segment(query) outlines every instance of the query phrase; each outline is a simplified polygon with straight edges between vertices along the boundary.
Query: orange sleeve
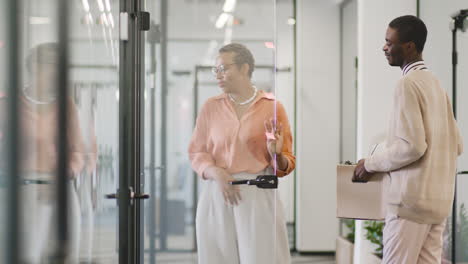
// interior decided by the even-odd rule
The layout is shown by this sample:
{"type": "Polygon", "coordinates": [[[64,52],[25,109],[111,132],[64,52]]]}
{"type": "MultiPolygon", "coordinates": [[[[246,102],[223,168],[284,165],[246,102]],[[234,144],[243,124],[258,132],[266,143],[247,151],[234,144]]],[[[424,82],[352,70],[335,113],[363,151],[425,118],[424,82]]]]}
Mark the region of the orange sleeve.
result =
{"type": "MultiPolygon", "coordinates": [[[[283,128],[283,138],[284,136],[282,155],[287,159],[288,163],[286,170],[281,170],[277,168],[276,173],[277,177],[283,177],[291,173],[295,169],[295,165],[296,159],[293,153],[292,144],[293,140],[289,122],[286,112],[283,106],[280,102],[277,102],[277,122],[282,124],[283,128]]],[[[270,166],[274,167],[274,161],[273,159],[270,166]]]]}
{"type": "Polygon", "coordinates": [[[193,169],[200,177],[204,178],[203,174],[206,168],[215,164],[215,162],[210,152],[208,152],[207,147],[209,136],[209,116],[208,103],[205,103],[197,119],[195,127],[188,150],[191,163],[193,169]]]}
{"type": "Polygon", "coordinates": [[[88,173],[89,174],[93,172],[96,168],[97,164],[97,138],[95,132],[94,120],[92,120],[91,119],[89,128],[90,132],[89,131],[90,142],[88,147],[87,156],[87,164],[86,169],[88,173]]]}

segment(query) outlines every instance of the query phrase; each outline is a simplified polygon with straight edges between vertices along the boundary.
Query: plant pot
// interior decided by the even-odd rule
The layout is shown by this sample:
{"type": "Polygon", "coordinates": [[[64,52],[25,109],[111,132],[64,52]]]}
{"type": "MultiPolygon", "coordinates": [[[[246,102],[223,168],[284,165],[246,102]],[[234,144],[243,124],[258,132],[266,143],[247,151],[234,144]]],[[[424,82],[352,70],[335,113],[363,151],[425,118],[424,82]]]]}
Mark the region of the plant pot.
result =
{"type": "Polygon", "coordinates": [[[364,263],[369,264],[380,264],[382,263],[382,259],[376,255],[372,253],[369,253],[365,255],[365,259],[364,263]]]}
{"type": "Polygon", "coordinates": [[[353,263],[354,251],[354,244],[348,240],[343,237],[339,236],[336,240],[336,264],[351,264],[353,263]]]}

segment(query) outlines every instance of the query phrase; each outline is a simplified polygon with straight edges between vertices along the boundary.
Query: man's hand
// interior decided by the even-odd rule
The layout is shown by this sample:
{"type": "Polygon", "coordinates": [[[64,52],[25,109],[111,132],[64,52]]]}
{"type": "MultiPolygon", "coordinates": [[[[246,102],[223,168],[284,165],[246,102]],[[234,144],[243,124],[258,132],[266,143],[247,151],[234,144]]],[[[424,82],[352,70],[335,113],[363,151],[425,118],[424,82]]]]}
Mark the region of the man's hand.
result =
{"type": "Polygon", "coordinates": [[[365,159],[361,159],[358,163],[353,174],[352,182],[368,182],[370,178],[371,178],[373,174],[366,171],[364,164],[365,163],[365,159]]]}

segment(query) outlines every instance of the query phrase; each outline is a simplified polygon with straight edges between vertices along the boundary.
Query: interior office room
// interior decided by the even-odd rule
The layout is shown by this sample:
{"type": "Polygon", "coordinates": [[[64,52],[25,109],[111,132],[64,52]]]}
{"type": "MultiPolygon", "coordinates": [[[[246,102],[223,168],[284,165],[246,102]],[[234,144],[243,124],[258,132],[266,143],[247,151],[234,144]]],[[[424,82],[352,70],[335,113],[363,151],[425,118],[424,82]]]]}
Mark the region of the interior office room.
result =
{"type": "MultiPolygon", "coordinates": [[[[267,192],[272,196],[271,213],[262,216],[269,221],[251,226],[237,224],[240,233],[264,232],[265,236],[254,242],[261,245],[269,242],[273,261],[256,263],[279,263],[276,246],[285,244],[291,257],[286,263],[361,264],[382,263],[382,221],[337,218],[337,165],[368,157],[373,145],[385,140],[396,85],[402,74],[400,67],[390,67],[382,50],[389,22],[398,16],[413,15],[425,22],[428,32],[423,58],[428,69],[439,79],[449,98],[463,139],[468,140],[468,0],[144,0],[5,0],[0,2],[0,150],[2,156],[0,184],[0,263],[120,263],[199,264],[201,226],[211,236],[223,237],[227,223],[196,220],[205,218],[196,209],[205,199],[203,191],[213,179],[206,178],[200,167],[194,168],[193,146],[205,132],[194,133],[202,126],[203,113],[211,117],[220,110],[206,111],[206,105],[220,98],[236,105],[223,79],[230,69],[219,49],[233,43],[243,44],[253,56],[255,64],[251,79],[254,95],[243,99],[246,103],[268,101],[265,117],[251,126],[260,131],[263,152],[249,153],[249,144],[261,144],[254,138],[245,141],[238,158],[256,165],[255,157],[263,156],[268,167],[256,174],[280,174],[282,162],[268,162],[283,154],[270,151],[270,143],[279,144],[268,124],[283,118],[281,128],[286,132],[283,148],[289,148],[285,175],[274,177],[275,187],[267,192]],[[284,224],[284,242],[266,222],[284,224]]],[[[441,263],[468,263],[468,155],[466,151],[457,158],[453,207],[445,222],[441,263]]],[[[228,119],[214,118],[214,122],[225,134],[241,131],[243,120],[236,111],[238,126],[234,132],[228,119]]],[[[267,191],[259,184],[245,181],[239,187],[255,193],[267,191]]],[[[221,152],[230,144],[242,144],[225,139],[221,152]]],[[[259,207],[249,213],[260,216],[259,207]]],[[[232,263],[252,263],[241,260],[232,263]]]]}

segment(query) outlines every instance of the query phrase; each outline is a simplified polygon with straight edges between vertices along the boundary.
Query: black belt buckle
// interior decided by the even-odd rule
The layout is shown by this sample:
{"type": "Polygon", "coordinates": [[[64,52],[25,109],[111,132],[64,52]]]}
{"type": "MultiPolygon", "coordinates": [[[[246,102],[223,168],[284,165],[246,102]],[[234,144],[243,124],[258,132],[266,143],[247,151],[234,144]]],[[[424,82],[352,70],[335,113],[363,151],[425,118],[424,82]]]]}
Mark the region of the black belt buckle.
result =
{"type": "Polygon", "coordinates": [[[243,180],[233,181],[229,183],[232,185],[239,185],[243,184],[250,185],[254,185],[258,187],[256,188],[267,189],[277,189],[278,185],[278,177],[274,175],[260,175],[255,178],[257,179],[247,180],[243,180]]]}

